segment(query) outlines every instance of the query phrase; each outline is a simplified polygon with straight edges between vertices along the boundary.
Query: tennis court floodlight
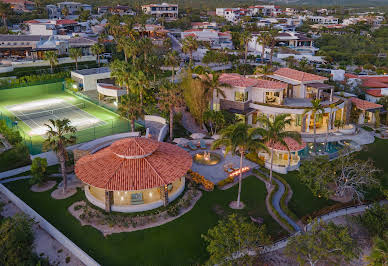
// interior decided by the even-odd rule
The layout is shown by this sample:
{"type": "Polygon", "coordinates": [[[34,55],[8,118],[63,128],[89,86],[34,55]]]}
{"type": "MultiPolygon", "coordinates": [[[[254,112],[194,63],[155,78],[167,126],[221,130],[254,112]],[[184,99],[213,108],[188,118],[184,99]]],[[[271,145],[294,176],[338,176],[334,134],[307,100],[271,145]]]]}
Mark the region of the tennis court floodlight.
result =
{"type": "Polygon", "coordinates": [[[77,85],[75,84],[73,84],[73,88],[76,89],[77,87],[77,85]]]}

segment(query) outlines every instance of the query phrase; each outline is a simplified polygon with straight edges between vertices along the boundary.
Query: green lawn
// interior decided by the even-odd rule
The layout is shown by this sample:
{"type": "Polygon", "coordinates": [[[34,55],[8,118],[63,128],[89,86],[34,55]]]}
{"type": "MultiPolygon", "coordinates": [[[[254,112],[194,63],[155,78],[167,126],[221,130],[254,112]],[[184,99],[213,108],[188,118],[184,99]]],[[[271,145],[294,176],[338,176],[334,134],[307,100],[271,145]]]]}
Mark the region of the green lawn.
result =
{"type": "MultiPolygon", "coordinates": [[[[0,112],[10,117],[14,117],[12,113],[8,111],[5,107],[11,105],[29,102],[36,100],[41,100],[53,98],[60,98],[71,104],[75,105],[83,103],[85,107],[83,110],[105,122],[105,125],[90,128],[77,132],[77,142],[80,143],[96,139],[102,137],[114,134],[126,132],[130,131],[130,124],[128,121],[121,118],[115,113],[75,96],[61,90],[62,84],[60,83],[56,83],[52,84],[47,84],[47,91],[43,90],[45,85],[34,86],[14,89],[0,90],[0,112]],[[60,88],[55,90],[55,86],[60,88]]],[[[27,141],[26,143],[32,154],[37,154],[41,152],[41,145],[44,140],[41,136],[29,136],[28,132],[32,129],[22,122],[17,125],[21,130],[22,134],[27,141]]]]}
{"type": "Polygon", "coordinates": [[[28,204],[95,259],[103,265],[188,265],[204,263],[208,257],[205,244],[200,235],[206,233],[208,229],[215,225],[220,218],[228,213],[236,212],[245,215],[259,216],[263,218],[271,235],[276,237],[285,236],[285,232],[269,215],[265,206],[266,189],[264,183],[251,175],[243,181],[241,200],[246,204],[246,209],[239,211],[233,211],[227,207],[230,201],[235,200],[237,193],[237,186],[225,191],[217,190],[210,192],[204,192],[203,196],[192,210],[180,218],[162,226],[136,232],[115,234],[104,238],[100,232],[89,226],[81,227],[79,222],[66,210],[72,203],[83,198],[81,191],[67,200],[55,200],[50,197],[50,192],[34,193],[29,190],[28,181],[24,180],[8,183],[7,187],[28,204]],[[215,206],[221,211],[217,214],[214,210],[215,206]]]}
{"type": "MultiPolygon", "coordinates": [[[[388,189],[388,140],[378,139],[376,138],[375,142],[366,146],[366,148],[358,154],[359,159],[365,159],[363,160],[372,159],[375,165],[378,169],[382,170],[380,177],[382,181],[381,184],[383,189],[388,189]]],[[[377,188],[372,190],[366,195],[366,199],[373,200],[380,199],[382,195],[380,188],[377,188]]]]}
{"type": "Polygon", "coordinates": [[[294,213],[300,218],[306,215],[310,214],[323,208],[332,205],[336,203],[332,200],[328,200],[314,196],[307,186],[300,182],[298,178],[298,171],[294,171],[282,176],[288,183],[290,185],[293,192],[293,195],[288,205],[289,209],[294,213]]]}

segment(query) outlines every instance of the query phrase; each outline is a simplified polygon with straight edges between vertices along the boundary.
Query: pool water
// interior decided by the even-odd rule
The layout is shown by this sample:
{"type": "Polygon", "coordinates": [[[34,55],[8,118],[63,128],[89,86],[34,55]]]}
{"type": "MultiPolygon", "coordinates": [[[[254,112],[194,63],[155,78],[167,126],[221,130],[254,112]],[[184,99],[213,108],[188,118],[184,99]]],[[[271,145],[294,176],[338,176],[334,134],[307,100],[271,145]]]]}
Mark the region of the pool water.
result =
{"type": "MultiPolygon", "coordinates": [[[[328,142],[327,145],[323,142],[317,142],[316,145],[316,150],[319,156],[320,155],[327,155],[330,157],[334,156],[344,147],[340,142],[336,141],[334,142],[328,142]]],[[[313,143],[308,142],[304,150],[300,151],[299,155],[303,158],[309,157],[313,155],[314,155],[314,143],[313,143]]]]}

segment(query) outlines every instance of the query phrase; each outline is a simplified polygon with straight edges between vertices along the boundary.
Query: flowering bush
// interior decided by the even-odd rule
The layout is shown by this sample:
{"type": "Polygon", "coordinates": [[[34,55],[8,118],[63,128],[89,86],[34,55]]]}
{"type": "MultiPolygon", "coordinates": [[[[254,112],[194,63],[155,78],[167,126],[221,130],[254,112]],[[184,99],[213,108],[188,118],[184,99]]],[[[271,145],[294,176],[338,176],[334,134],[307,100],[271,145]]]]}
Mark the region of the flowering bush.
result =
{"type": "Polygon", "coordinates": [[[219,182],[216,184],[221,187],[226,185],[230,183],[233,183],[234,182],[234,178],[236,177],[230,176],[224,179],[219,182]]]}
{"type": "Polygon", "coordinates": [[[201,175],[196,172],[189,170],[188,173],[191,178],[191,180],[198,184],[202,184],[205,189],[209,191],[212,191],[214,188],[214,184],[210,181],[204,178],[205,177],[201,175]]]}

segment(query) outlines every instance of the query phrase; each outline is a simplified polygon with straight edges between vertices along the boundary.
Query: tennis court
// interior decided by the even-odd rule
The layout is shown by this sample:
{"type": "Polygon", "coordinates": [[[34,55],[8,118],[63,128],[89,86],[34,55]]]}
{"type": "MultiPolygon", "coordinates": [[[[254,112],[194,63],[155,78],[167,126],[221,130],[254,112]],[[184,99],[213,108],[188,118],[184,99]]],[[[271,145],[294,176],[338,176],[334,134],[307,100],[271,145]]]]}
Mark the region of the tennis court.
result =
{"type": "Polygon", "coordinates": [[[26,124],[31,130],[27,133],[31,136],[35,136],[37,135],[44,136],[48,128],[44,125],[49,122],[49,118],[54,120],[67,118],[78,131],[81,131],[91,127],[101,126],[105,124],[105,122],[90,114],[83,110],[86,106],[85,102],[74,105],[61,98],[47,98],[49,99],[38,100],[7,106],[4,107],[15,116],[20,121],[26,124]]]}
{"type": "MultiPolygon", "coordinates": [[[[45,139],[45,133],[47,129],[44,125],[50,119],[57,119],[68,118],[77,129],[75,134],[77,143],[81,143],[111,135],[131,131],[130,121],[121,118],[118,114],[100,106],[98,104],[63,90],[63,82],[53,83],[8,89],[0,89],[0,119],[5,120],[9,127],[15,127],[15,122],[17,122],[17,128],[23,138],[25,143],[33,155],[43,152],[42,145],[45,139]]],[[[142,130],[142,126],[137,124],[138,130],[142,130]]]]}

